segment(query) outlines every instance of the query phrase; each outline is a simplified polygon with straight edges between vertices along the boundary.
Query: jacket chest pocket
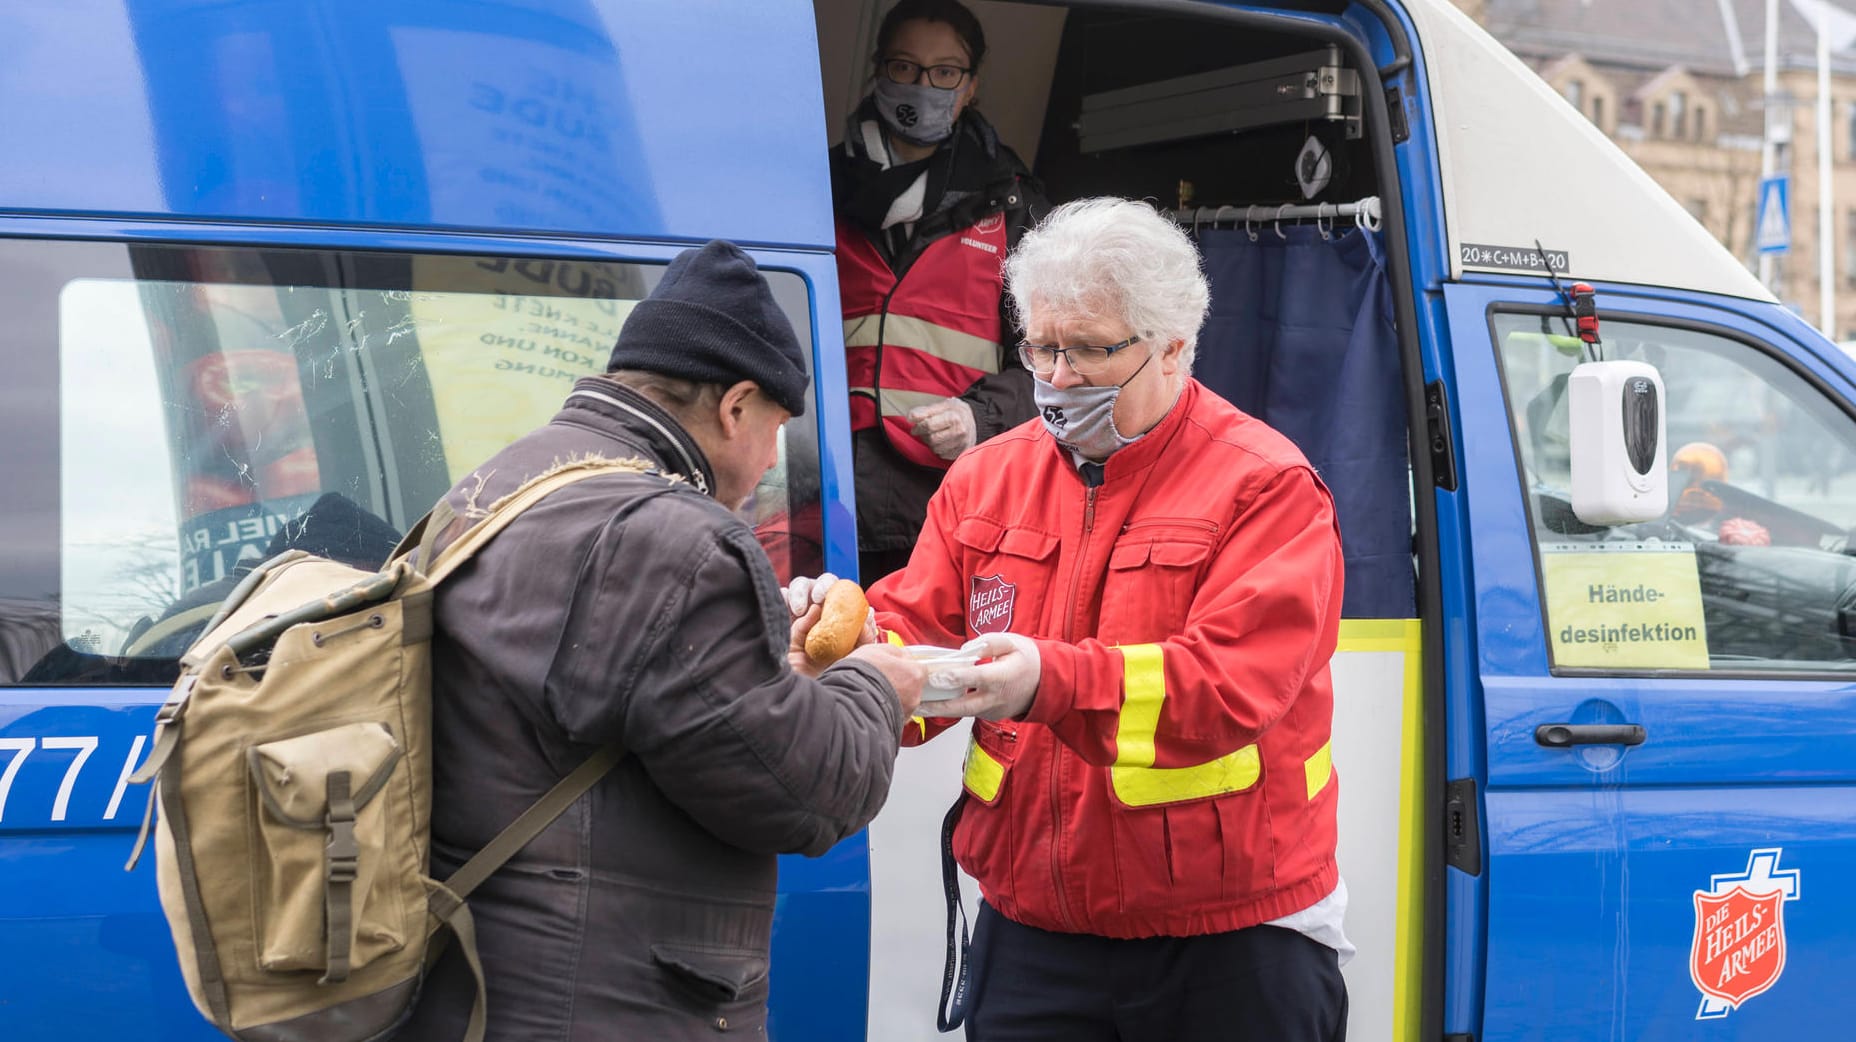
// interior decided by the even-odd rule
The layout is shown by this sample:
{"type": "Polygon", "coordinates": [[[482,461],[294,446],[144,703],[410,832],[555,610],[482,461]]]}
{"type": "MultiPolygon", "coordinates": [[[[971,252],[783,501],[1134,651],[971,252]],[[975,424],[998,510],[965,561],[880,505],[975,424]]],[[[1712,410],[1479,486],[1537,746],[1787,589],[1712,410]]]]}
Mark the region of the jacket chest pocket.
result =
{"type": "Polygon", "coordinates": [[[1180,634],[1212,551],[1215,534],[1211,527],[1182,522],[1178,524],[1137,524],[1126,529],[1111,552],[1103,592],[1098,635],[1106,642],[1121,644],[1158,642],[1180,634]]]}
{"type": "Polygon", "coordinates": [[[1055,575],[1057,535],[1028,528],[1009,527],[991,519],[972,517],[959,522],[953,539],[961,546],[966,585],[966,623],[969,636],[995,632],[1015,632],[1028,635],[1038,635],[1044,623],[1045,607],[1055,575]]]}

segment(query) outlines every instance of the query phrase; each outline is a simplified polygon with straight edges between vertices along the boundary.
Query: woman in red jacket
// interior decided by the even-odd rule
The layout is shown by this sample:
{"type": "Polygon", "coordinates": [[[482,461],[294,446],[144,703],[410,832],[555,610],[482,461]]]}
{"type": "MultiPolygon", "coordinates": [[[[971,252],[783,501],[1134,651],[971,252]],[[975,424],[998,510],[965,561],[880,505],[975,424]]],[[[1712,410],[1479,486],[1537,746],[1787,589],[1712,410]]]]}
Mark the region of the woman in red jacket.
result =
{"type": "MultiPolygon", "coordinates": [[[[1208,293],[1191,241],[1145,203],[1099,198],[1064,205],[1026,237],[1006,266],[1007,285],[1027,331],[1022,360],[1033,374],[1040,417],[963,454],[937,492],[908,566],[869,590],[879,623],[906,643],[971,647],[990,661],[930,676],[930,683],[963,691],[905,730],[905,745],[928,740],[961,717],[975,717],[952,837],[954,857],[978,881],[984,901],[973,940],[967,1019],[969,1039],[1340,1042],[1347,1002],[1338,962],[1353,952],[1341,929],[1347,897],[1335,860],[1338,781],[1330,757],[1332,695],[1328,665],[1339,631],[1343,556],[1330,494],[1289,440],[1209,392],[1189,376],[1208,293]]],[[[788,592],[792,607],[804,609],[825,584],[797,581],[788,592]]]]}
{"type": "Polygon", "coordinates": [[[1018,363],[1010,324],[1004,313],[1001,262],[1021,234],[1045,208],[1040,191],[1019,159],[973,106],[986,41],[979,20],[957,0],[901,0],[878,29],[871,93],[852,115],[843,145],[831,156],[836,238],[851,404],[862,580],[867,583],[905,564],[931,496],[951,460],[974,444],[1032,417],[1031,380],[1018,363]]]}

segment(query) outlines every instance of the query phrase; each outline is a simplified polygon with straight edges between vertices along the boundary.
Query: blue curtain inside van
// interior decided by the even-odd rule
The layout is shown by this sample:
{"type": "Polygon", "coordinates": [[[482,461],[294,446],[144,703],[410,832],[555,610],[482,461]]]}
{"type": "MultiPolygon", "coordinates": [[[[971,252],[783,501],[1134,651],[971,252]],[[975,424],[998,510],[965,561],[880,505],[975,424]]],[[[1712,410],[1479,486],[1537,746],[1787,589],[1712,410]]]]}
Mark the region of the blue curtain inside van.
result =
{"type": "Polygon", "coordinates": [[[1408,618],[1416,615],[1407,442],[1407,418],[1390,291],[1380,236],[1363,228],[1323,231],[1315,226],[1264,226],[1206,229],[1198,234],[1211,287],[1211,311],[1201,335],[1194,375],[1209,388],[1286,435],[1298,445],[1335,496],[1347,565],[1343,613],[1346,618],[1408,618]]]}

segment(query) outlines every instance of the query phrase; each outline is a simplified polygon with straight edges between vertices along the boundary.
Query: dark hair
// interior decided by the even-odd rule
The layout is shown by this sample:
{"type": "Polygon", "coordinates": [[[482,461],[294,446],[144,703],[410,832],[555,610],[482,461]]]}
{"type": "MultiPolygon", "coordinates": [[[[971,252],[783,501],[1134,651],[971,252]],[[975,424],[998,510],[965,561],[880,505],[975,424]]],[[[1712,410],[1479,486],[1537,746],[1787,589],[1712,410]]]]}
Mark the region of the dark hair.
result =
{"type": "Polygon", "coordinates": [[[984,31],[977,16],[958,0],[900,0],[885,16],[878,29],[875,61],[880,63],[887,55],[897,33],[903,24],[916,20],[948,24],[967,48],[970,71],[977,74],[986,50],[984,31]]]}

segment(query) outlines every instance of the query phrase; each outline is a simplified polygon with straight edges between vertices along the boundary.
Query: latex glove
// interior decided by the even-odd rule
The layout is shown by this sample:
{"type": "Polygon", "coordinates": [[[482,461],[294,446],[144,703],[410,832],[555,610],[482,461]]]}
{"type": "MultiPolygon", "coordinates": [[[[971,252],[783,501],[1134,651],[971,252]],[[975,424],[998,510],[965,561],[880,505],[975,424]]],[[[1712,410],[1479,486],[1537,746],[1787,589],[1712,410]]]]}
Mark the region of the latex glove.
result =
{"type": "MultiPolygon", "coordinates": [[[[790,633],[788,656],[794,670],[803,675],[816,678],[821,671],[805,653],[806,640],[812,628],[822,618],[823,604],[830,587],[838,578],[829,572],[815,578],[797,577],[790,582],[785,592],[787,605],[793,617],[790,633]]],[[[864,626],[855,645],[860,648],[878,641],[879,635],[874,609],[867,614],[864,626]]]]}
{"type": "Polygon", "coordinates": [[[803,616],[812,608],[822,606],[830,586],[839,579],[833,573],[825,572],[815,578],[801,576],[793,578],[786,587],[785,594],[790,613],[796,618],[803,616]]]}
{"type": "Polygon", "coordinates": [[[859,646],[846,659],[857,659],[875,666],[887,678],[897,694],[904,724],[918,712],[927,668],[919,661],[900,648],[885,644],[874,643],[859,646]]]}
{"type": "Polygon", "coordinates": [[[912,434],[926,444],[937,456],[951,461],[976,443],[976,424],[971,406],[962,399],[948,398],[936,403],[918,407],[908,412],[908,419],[914,424],[912,434]]]}
{"type": "Polygon", "coordinates": [[[964,644],[961,650],[992,659],[979,665],[936,668],[927,681],[936,687],[967,688],[964,694],[934,704],[930,712],[935,717],[975,716],[990,720],[1016,719],[1028,712],[1036,696],[1041,678],[1041,658],[1036,642],[1019,634],[997,633],[983,635],[964,644]]]}

